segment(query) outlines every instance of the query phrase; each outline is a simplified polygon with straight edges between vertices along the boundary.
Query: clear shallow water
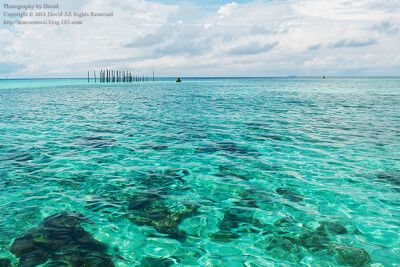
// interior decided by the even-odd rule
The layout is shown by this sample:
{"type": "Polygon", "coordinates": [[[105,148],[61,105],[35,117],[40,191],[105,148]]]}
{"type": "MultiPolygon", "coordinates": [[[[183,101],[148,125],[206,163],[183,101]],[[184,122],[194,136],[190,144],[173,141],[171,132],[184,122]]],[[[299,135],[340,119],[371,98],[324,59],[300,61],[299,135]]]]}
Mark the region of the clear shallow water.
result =
{"type": "Polygon", "coordinates": [[[64,82],[59,80],[21,81],[0,81],[0,258],[10,258],[14,265],[17,259],[9,250],[15,239],[38,225],[49,216],[67,211],[81,213],[95,224],[81,223],[82,227],[96,239],[108,245],[107,254],[125,258],[112,258],[116,266],[157,266],[175,263],[185,266],[276,266],[280,263],[290,266],[329,266],[382,264],[390,267],[400,262],[400,79],[277,79],[188,79],[179,84],[167,79],[155,82],[124,84],[87,84],[83,79],[64,82]]]}

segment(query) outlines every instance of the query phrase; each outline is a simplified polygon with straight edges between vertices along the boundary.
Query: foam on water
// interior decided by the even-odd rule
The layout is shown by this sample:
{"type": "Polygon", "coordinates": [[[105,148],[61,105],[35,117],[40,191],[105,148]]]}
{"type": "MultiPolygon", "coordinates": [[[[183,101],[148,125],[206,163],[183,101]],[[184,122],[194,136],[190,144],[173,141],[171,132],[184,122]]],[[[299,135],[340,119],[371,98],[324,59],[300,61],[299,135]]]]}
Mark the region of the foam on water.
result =
{"type": "Polygon", "coordinates": [[[357,266],[373,264],[392,266],[400,261],[400,112],[400,79],[269,79],[185,79],[180,84],[167,79],[155,82],[124,84],[85,84],[85,80],[0,81],[0,258],[10,258],[15,265],[18,259],[8,251],[14,240],[41,223],[47,217],[67,211],[81,213],[95,224],[81,224],[96,239],[108,245],[108,255],[119,256],[112,259],[116,266],[151,266],[175,264],[189,266],[275,266],[279,263],[297,266],[357,266]]]}

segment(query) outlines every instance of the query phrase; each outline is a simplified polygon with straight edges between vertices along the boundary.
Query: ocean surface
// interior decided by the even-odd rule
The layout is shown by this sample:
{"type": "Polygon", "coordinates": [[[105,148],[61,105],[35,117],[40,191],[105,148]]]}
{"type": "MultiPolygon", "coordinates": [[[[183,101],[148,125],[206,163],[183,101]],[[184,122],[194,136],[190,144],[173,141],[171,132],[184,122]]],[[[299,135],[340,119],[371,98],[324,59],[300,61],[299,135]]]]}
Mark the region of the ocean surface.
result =
{"type": "Polygon", "coordinates": [[[331,78],[324,80],[320,78],[288,78],[182,79],[182,83],[175,83],[174,79],[159,79],[154,82],[100,84],[81,79],[0,80],[0,263],[24,266],[248,266],[397,266],[400,262],[400,78],[331,78]]]}

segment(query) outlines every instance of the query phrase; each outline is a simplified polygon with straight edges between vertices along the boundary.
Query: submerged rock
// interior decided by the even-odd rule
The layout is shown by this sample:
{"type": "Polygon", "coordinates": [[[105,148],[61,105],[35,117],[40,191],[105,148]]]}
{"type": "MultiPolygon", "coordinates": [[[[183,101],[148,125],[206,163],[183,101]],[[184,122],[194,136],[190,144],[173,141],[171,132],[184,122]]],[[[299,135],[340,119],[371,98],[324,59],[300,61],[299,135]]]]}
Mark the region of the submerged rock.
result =
{"type": "Polygon", "coordinates": [[[346,228],[342,225],[338,223],[326,221],[321,221],[323,222],[318,222],[320,223],[320,227],[317,228],[317,231],[324,231],[328,232],[332,234],[347,234],[348,232],[346,228]]]}
{"type": "Polygon", "coordinates": [[[400,172],[381,172],[376,175],[378,181],[384,182],[388,182],[394,185],[399,186],[400,186],[400,172]]]}
{"type": "Polygon", "coordinates": [[[93,224],[93,222],[84,217],[82,214],[73,212],[64,212],[59,214],[53,215],[47,218],[37,226],[30,229],[23,236],[16,239],[11,246],[10,250],[15,256],[19,258],[19,265],[25,267],[36,266],[44,263],[49,260],[60,261],[73,266],[101,266],[110,267],[114,266],[112,260],[112,256],[105,254],[107,246],[94,238],[80,226],[80,222],[84,222],[93,224]]]}
{"type": "Polygon", "coordinates": [[[298,244],[306,248],[324,249],[328,246],[330,241],[327,235],[323,232],[322,232],[316,231],[318,232],[308,232],[299,236],[298,240],[298,244]]]}
{"type": "Polygon", "coordinates": [[[250,191],[252,190],[243,189],[239,188],[240,189],[234,190],[236,191],[239,198],[239,200],[236,200],[234,201],[235,205],[243,207],[254,208],[259,208],[257,204],[257,199],[261,198],[260,197],[255,195],[255,192],[250,191]]]}
{"type": "Polygon", "coordinates": [[[183,177],[188,175],[190,173],[185,169],[172,168],[172,169],[150,171],[146,173],[140,177],[138,177],[138,181],[141,184],[151,188],[161,188],[176,187],[185,184],[185,181],[183,177]]]}
{"type": "Polygon", "coordinates": [[[11,266],[11,260],[7,258],[0,258],[0,267],[7,267],[11,266]]]}
{"type": "Polygon", "coordinates": [[[273,225],[277,227],[288,227],[295,226],[297,222],[296,222],[294,218],[290,216],[288,216],[280,218],[275,221],[274,221],[273,225]]]}
{"type": "Polygon", "coordinates": [[[195,153],[204,153],[211,154],[216,152],[219,151],[218,147],[212,146],[207,146],[203,147],[198,147],[195,149],[195,153]]]}
{"type": "Polygon", "coordinates": [[[329,249],[330,251],[336,253],[335,257],[337,261],[341,264],[348,266],[352,266],[357,267],[366,266],[371,260],[370,256],[365,250],[361,248],[344,245],[338,244],[333,244],[329,249]]]}
{"type": "Polygon", "coordinates": [[[141,265],[139,266],[146,267],[167,267],[173,265],[174,265],[180,262],[180,260],[174,257],[169,258],[163,257],[146,257],[141,260],[141,265]]]}
{"type": "Polygon", "coordinates": [[[221,231],[216,232],[211,235],[211,240],[216,241],[226,242],[230,242],[233,240],[231,239],[236,239],[240,237],[239,235],[233,232],[229,231],[219,230],[221,231]]]}
{"type": "Polygon", "coordinates": [[[169,168],[171,169],[167,169],[163,172],[167,175],[179,176],[182,177],[180,176],[185,176],[190,174],[188,170],[181,168],[169,168]]]}
{"type": "Polygon", "coordinates": [[[219,228],[220,230],[229,231],[232,229],[237,228],[240,226],[255,226],[261,228],[263,227],[259,221],[252,216],[254,216],[254,212],[250,210],[242,209],[237,209],[233,208],[226,211],[223,218],[220,222],[219,224],[219,228]]]}
{"type": "Polygon", "coordinates": [[[299,202],[303,200],[304,198],[304,197],[296,193],[292,190],[287,188],[278,188],[276,189],[276,193],[277,193],[283,197],[293,202],[299,202]]]}
{"type": "Polygon", "coordinates": [[[156,151],[160,151],[164,150],[168,148],[168,146],[158,145],[160,146],[153,146],[152,149],[156,151]]]}
{"type": "Polygon", "coordinates": [[[249,180],[255,177],[249,172],[232,166],[219,166],[219,174],[218,172],[217,176],[231,176],[239,178],[243,180],[249,180]]]}
{"type": "Polygon", "coordinates": [[[242,156],[257,155],[258,151],[257,150],[244,147],[239,147],[241,146],[236,145],[236,143],[228,141],[223,141],[225,142],[221,142],[214,144],[210,144],[202,147],[196,148],[195,152],[198,153],[209,153],[209,154],[222,151],[231,154],[231,155],[242,156]]]}
{"type": "Polygon", "coordinates": [[[178,229],[179,224],[185,219],[193,216],[197,214],[198,205],[188,203],[174,206],[174,210],[169,208],[166,204],[166,198],[156,191],[148,191],[146,192],[142,192],[131,198],[128,202],[128,210],[129,212],[128,219],[139,225],[146,225],[154,227],[159,233],[166,234],[171,238],[177,239],[179,241],[183,241],[185,238],[185,233],[178,229]]]}
{"type": "Polygon", "coordinates": [[[227,152],[240,155],[245,155],[249,153],[249,150],[245,148],[238,147],[234,142],[230,142],[226,141],[225,142],[221,142],[218,144],[221,151],[227,152]]]}
{"type": "Polygon", "coordinates": [[[300,249],[290,238],[273,236],[268,238],[267,238],[256,243],[256,245],[261,247],[265,253],[274,257],[281,260],[293,263],[298,263],[300,260],[300,249]]]}
{"type": "Polygon", "coordinates": [[[77,144],[89,147],[98,148],[109,147],[115,144],[116,143],[116,139],[100,136],[83,136],[81,137],[76,139],[75,141],[77,144]]]}
{"type": "Polygon", "coordinates": [[[97,212],[99,211],[103,213],[112,213],[109,211],[118,210],[122,210],[124,204],[126,204],[125,202],[121,201],[117,201],[110,199],[101,197],[96,195],[94,195],[86,197],[85,206],[84,204],[85,209],[88,209],[92,211],[97,212]]]}

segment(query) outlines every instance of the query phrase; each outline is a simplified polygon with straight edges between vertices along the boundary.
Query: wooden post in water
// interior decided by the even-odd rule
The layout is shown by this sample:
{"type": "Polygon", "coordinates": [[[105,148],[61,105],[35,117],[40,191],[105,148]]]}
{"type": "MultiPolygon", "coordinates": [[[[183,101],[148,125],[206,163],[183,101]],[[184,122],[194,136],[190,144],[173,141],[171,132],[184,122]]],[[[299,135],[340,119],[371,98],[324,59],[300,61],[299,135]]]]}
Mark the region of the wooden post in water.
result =
{"type": "Polygon", "coordinates": [[[88,84],[89,82],[89,70],[88,72],[88,84]]]}
{"type": "Polygon", "coordinates": [[[94,69],[94,72],[95,82],[96,84],[96,73],[94,69]]]}
{"type": "Polygon", "coordinates": [[[153,83],[154,81],[154,69],[153,71],[153,83]]]}

